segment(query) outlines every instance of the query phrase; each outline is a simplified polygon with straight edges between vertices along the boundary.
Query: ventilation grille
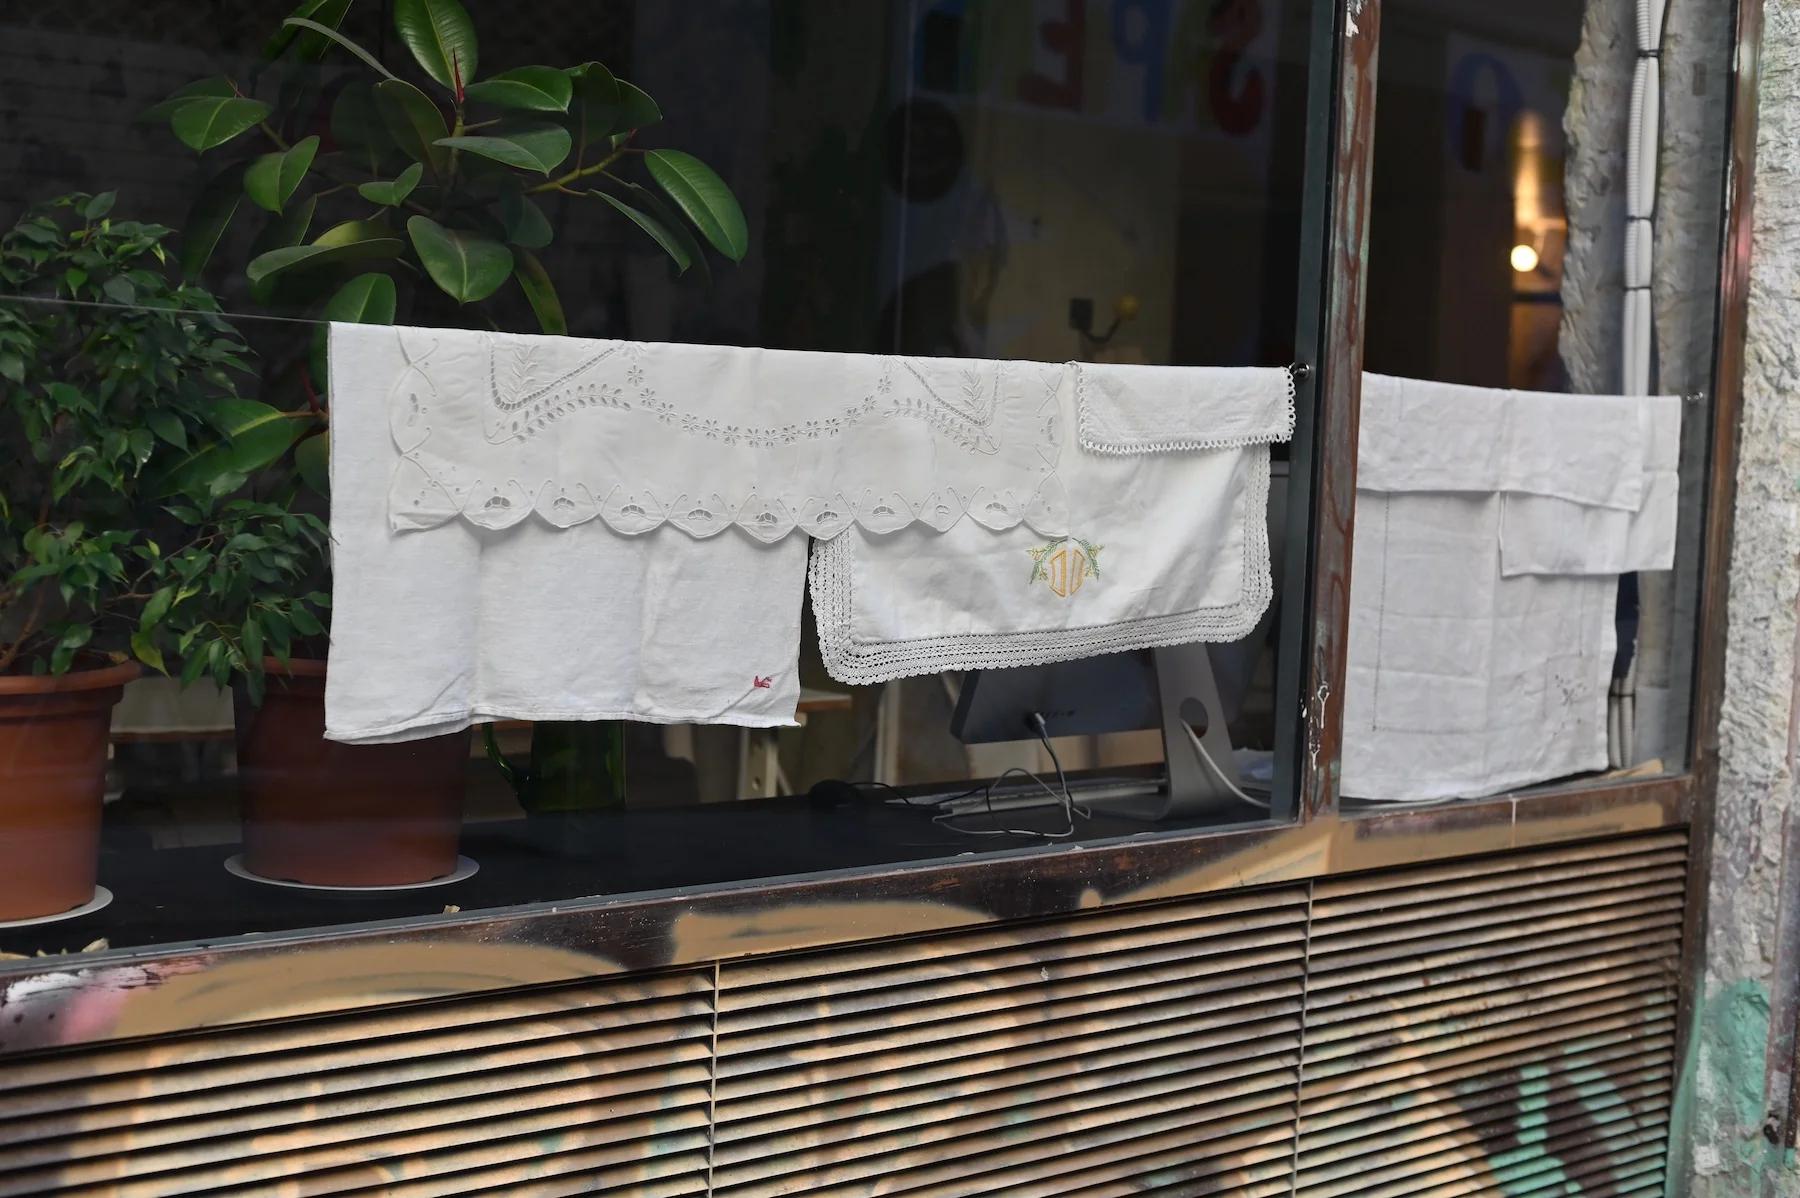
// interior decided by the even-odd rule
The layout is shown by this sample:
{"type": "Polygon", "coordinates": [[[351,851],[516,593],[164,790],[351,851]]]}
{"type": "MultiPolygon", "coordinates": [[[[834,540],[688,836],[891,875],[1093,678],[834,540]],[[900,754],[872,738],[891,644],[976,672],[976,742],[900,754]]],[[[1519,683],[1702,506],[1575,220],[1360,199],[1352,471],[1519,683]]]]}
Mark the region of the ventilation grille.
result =
{"type": "Polygon", "coordinates": [[[1312,910],[1302,1113],[1295,1192],[1308,1198],[1661,1192],[1670,1098],[1679,943],[1684,891],[1685,839],[1673,834],[1316,883],[1312,910]]]}
{"type": "Polygon", "coordinates": [[[1291,1156],[1303,972],[1305,888],[1297,887],[1091,915],[1065,920],[780,959],[727,968],[721,978],[714,1190],[722,1198],[762,1198],[773,1195],[1088,1195],[1227,1192],[1242,1195],[1283,1194],[1291,1156]]]}
{"type": "Polygon", "coordinates": [[[909,1198],[1112,1198],[1216,1194],[1434,1198],[1660,1191],[1667,1134],[1685,851],[1680,834],[1658,834],[816,952],[16,1059],[0,1067],[0,1194],[176,1195],[606,1195],[635,1198],[905,1195],[909,1198]]]}
{"type": "Polygon", "coordinates": [[[253,1028],[7,1063],[0,1076],[0,1195],[82,1192],[118,1198],[199,1193],[376,1194],[397,1198],[482,1191],[601,1194],[644,1198],[705,1193],[712,975],[709,970],[402,1008],[383,1013],[253,1028]]]}

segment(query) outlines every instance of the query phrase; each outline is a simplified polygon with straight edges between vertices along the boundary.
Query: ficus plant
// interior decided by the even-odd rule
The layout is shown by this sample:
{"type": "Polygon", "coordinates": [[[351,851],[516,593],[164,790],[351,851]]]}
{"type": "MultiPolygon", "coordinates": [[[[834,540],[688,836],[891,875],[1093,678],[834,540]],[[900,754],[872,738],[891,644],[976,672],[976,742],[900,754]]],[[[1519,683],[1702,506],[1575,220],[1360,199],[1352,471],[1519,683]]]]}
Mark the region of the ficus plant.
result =
{"type": "MultiPolygon", "coordinates": [[[[343,31],[354,0],[305,0],[272,32],[259,67],[239,77],[219,76],[192,82],[146,113],[216,167],[190,215],[181,264],[197,278],[233,224],[251,218],[259,224],[243,273],[257,301],[326,320],[385,324],[438,298],[488,310],[512,296],[523,297],[540,332],[568,332],[563,305],[542,256],[556,235],[543,203],[565,196],[623,220],[654,242],[680,272],[707,271],[707,250],[741,261],[750,244],[744,215],[729,187],[702,160],[681,150],[637,145],[641,131],[664,119],[656,100],[597,61],[561,67],[525,65],[485,74],[476,29],[459,0],[392,0],[392,25],[411,62],[387,63],[343,31]],[[328,56],[354,69],[357,77],[327,88],[318,67],[328,56]]],[[[529,769],[513,775],[530,806],[591,806],[582,779],[600,775],[614,792],[622,789],[622,736],[617,726],[538,725],[529,769]]],[[[330,409],[321,327],[297,379],[265,379],[307,425],[283,463],[323,490],[330,409]]]]}
{"type": "Polygon", "coordinates": [[[207,291],[172,275],[164,226],[112,219],[113,195],[68,195],[28,211],[0,240],[0,285],[12,299],[0,308],[0,455],[9,472],[0,496],[0,673],[61,674],[73,668],[136,660],[156,670],[225,680],[241,670],[259,684],[261,652],[287,653],[294,636],[318,632],[327,597],[301,585],[324,534],[318,520],[240,495],[248,474],[291,445],[296,422],[239,395],[240,384],[255,378],[249,351],[207,291]],[[255,595],[233,593],[245,578],[258,580],[255,595]]]}

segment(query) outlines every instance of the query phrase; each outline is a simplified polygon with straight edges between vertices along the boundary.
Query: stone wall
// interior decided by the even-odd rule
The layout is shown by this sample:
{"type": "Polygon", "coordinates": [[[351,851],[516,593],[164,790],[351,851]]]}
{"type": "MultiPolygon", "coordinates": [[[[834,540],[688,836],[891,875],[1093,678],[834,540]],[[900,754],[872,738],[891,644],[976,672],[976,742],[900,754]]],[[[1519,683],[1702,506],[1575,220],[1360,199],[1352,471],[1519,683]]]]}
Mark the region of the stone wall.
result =
{"type": "Polygon", "coordinates": [[[1797,639],[1800,596],[1800,5],[1768,0],[1765,10],[1741,456],[1730,571],[1725,701],[1720,730],[1722,753],[1707,919],[1704,989],[1693,1013],[1690,1050],[1678,1092],[1672,1191],[1708,1198],[1758,1194],[1800,1195],[1793,1154],[1763,1135],[1772,1105],[1764,1087],[1791,1069],[1793,1047],[1778,1026],[1771,1037],[1771,997],[1800,966],[1793,950],[1780,947],[1800,933],[1779,919],[1785,874],[1800,875],[1800,861],[1783,861],[1789,821],[1796,817],[1797,639]]]}

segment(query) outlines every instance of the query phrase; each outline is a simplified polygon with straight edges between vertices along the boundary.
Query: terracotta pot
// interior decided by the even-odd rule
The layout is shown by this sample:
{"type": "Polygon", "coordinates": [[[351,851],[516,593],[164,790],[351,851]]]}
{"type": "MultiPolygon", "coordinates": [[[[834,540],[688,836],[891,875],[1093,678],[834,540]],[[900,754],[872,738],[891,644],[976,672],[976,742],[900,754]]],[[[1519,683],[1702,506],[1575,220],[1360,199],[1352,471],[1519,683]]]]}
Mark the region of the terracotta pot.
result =
{"type": "Polygon", "coordinates": [[[389,745],[351,746],[323,739],[326,662],[294,659],[287,668],[268,660],[266,694],[260,708],[238,693],[236,730],[243,815],[244,866],[259,876],[331,886],[390,886],[432,880],[455,870],[470,742],[469,732],[389,745]]]}
{"type": "Polygon", "coordinates": [[[94,898],[111,712],[126,683],[142,673],[134,663],[101,669],[78,671],[57,677],[0,676],[0,922],[52,915],[83,905],[94,898]]]}

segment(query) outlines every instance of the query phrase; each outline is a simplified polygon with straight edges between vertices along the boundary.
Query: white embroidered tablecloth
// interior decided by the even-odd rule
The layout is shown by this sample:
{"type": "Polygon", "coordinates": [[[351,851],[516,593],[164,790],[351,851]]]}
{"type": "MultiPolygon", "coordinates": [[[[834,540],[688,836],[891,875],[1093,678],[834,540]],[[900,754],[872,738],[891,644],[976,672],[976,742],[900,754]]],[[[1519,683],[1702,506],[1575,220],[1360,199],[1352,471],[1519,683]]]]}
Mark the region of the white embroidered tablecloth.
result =
{"type": "Polygon", "coordinates": [[[855,529],[814,549],[810,585],[823,663],[840,682],[864,683],[949,670],[1022,666],[1169,644],[1236,641],[1254,630],[1272,597],[1267,520],[1271,443],[1291,436],[1293,411],[1286,370],[1210,370],[1081,364],[1058,396],[1062,417],[1081,431],[1062,446],[1058,466],[1069,502],[1069,536],[1048,537],[1026,526],[996,532],[962,525],[935,536],[915,527],[882,536],[855,529]]]}
{"type": "Polygon", "coordinates": [[[832,668],[849,679],[989,662],[943,648],[966,639],[973,621],[1048,662],[1139,644],[1226,638],[1253,624],[1269,600],[1266,534],[1267,442],[1286,437],[1294,419],[1287,371],[1103,366],[770,351],[338,324],[332,326],[334,614],[326,734],[362,742],[427,735],[486,719],[634,719],[764,725],[794,722],[800,610],[809,536],[819,540],[814,602],[833,562],[912,560],[819,612],[829,665],[841,624],[871,602],[910,615],[902,630],[932,645],[903,669],[832,668]],[[996,586],[932,593],[959,560],[980,564],[996,586]],[[1006,607],[1018,578],[1028,579],[1026,601],[1006,607]]]}
{"type": "Polygon", "coordinates": [[[1345,795],[1403,801],[1480,795],[1606,767],[1606,696],[1616,649],[1615,608],[1619,573],[1671,568],[1674,550],[1681,402],[1675,397],[1614,397],[1506,391],[1367,375],[1362,395],[1341,783],[1345,795]]]}

